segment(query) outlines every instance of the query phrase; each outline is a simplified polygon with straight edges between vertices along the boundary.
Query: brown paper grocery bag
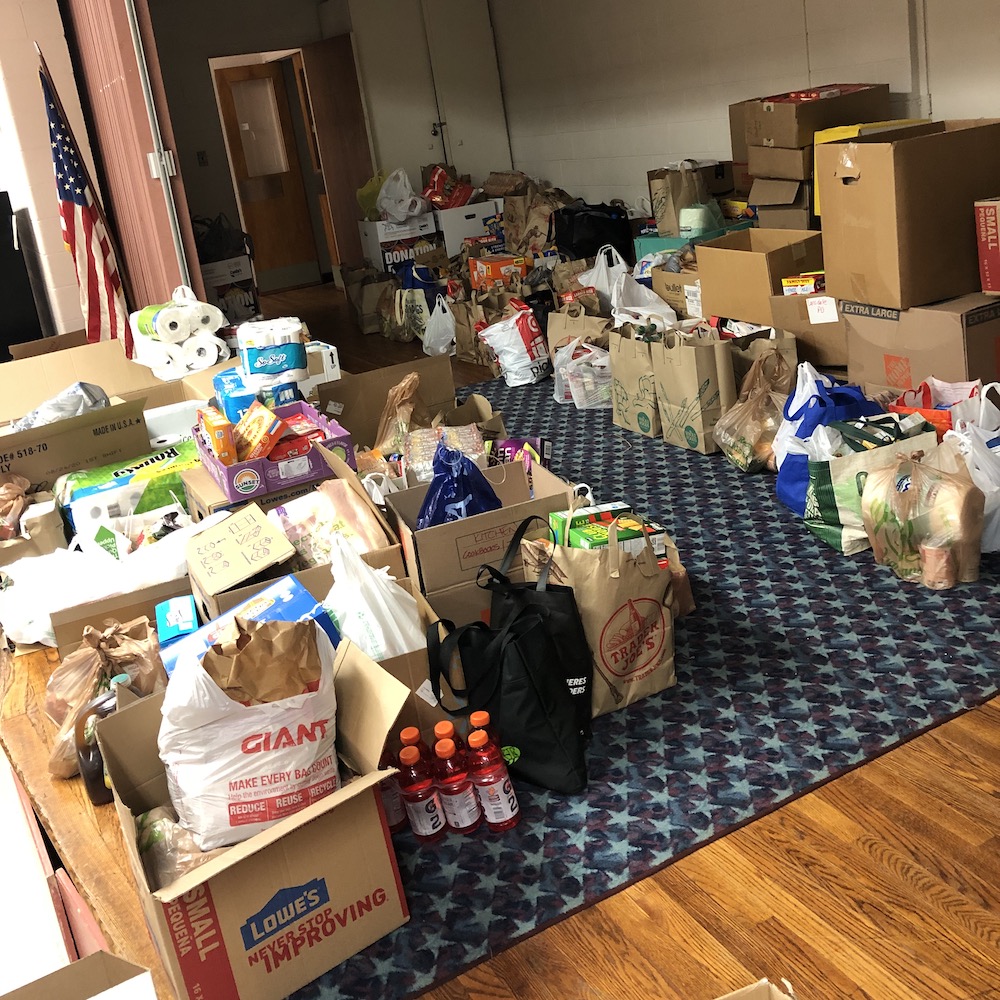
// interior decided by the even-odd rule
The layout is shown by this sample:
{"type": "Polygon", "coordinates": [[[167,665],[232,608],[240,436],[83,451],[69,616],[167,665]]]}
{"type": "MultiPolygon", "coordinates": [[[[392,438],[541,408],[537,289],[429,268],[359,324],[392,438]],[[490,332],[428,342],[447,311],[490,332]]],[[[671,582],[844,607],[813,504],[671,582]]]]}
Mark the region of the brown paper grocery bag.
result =
{"type": "Polygon", "coordinates": [[[619,709],[675,684],[671,570],[660,568],[649,541],[637,556],[620,550],[616,536],[608,547],[587,550],[554,545],[545,539],[521,542],[526,580],[535,580],[551,554],[550,582],[572,587],[595,666],[591,711],[594,717],[619,709]]]}
{"type": "Polygon", "coordinates": [[[609,337],[610,320],[602,317],[587,315],[582,305],[578,303],[571,303],[548,315],[546,333],[550,357],[554,358],[556,350],[569,344],[573,339],[580,338],[585,343],[590,343],[606,348],[609,337]]]}
{"type": "Polygon", "coordinates": [[[612,376],[612,387],[613,421],[615,425],[654,438],[660,437],[662,427],[656,400],[655,376],[653,370],[649,343],[635,340],[633,327],[627,324],[620,329],[612,331],[609,336],[610,367],[612,376]]]}
{"type": "Polygon", "coordinates": [[[663,342],[650,344],[653,371],[656,378],[656,399],[662,425],[663,440],[671,444],[708,455],[720,450],[712,434],[717,422],[737,400],[731,353],[731,341],[684,338],[678,334],[668,334],[663,342]]]}
{"type": "Polygon", "coordinates": [[[500,367],[492,350],[479,338],[475,328],[476,323],[481,321],[487,324],[490,322],[481,304],[477,300],[452,303],[450,307],[455,320],[456,342],[456,360],[465,361],[484,366],[489,368],[494,378],[500,376],[500,367]]]}
{"type": "Polygon", "coordinates": [[[791,374],[791,380],[786,384],[776,384],[772,386],[774,391],[788,394],[793,391],[795,386],[794,378],[798,363],[797,343],[794,335],[781,331],[775,331],[775,338],[771,339],[765,335],[735,338],[732,342],[732,360],[736,385],[740,387],[754,362],[773,352],[777,352],[785,362],[787,369],[791,374]]]}
{"type": "Polygon", "coordinates": [[[662,168],[648,172],[647,176],[653,213],[659,236],[680,237],[679,215],[682,209],[692,205],[708,203],[709,197],[705,181],[697,169],[683,161],[677,168],[662,168]]]}

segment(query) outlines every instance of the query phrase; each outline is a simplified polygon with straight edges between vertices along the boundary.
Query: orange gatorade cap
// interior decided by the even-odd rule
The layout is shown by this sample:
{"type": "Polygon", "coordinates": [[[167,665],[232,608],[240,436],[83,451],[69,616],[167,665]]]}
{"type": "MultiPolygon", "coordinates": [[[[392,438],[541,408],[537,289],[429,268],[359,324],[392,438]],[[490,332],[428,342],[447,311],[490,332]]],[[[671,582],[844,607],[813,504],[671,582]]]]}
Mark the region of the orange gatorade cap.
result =
{"type": "Polygon", "coordinates": [[[490,724],[490,716],[488,712],[483,710],[472,712],[469,718],[472,728],[477,729],[484,729],[490,724]]]}
{"type": "Polygon", "coordinates": [[[455,732],[455,728],[452,722],[447,720],[443,720],[434,725],[434,731],[435,735],[439,740],[452,738],[455,732]]]}
{"type": "Polygon", "coordinates": [[[454,755],[456,751],[456,747],[454,741],[450,739],[443,739],[438,741],[435,747],[435,752],[438,758],[446,759],[454,755]]]}
{"type": "Polygon", "coordinates": [[[420,759],[419,750],[413,746],[405,746],[400,752],[399,757],[400,763],[408,766],[416,763],[420,759]]]}
{"type": "Polygon", "coordinates": [[[411,745],[417,743],[420,739],[420,733],[417,727],[411,726],[405,728],[400,731],[400,741],[405,745],[411,745]]]}
{"type": "Polygon", "coordinates": [[[487,733],[481,729],[477,729],[468,736],[468,745],[474,749],[478,749],[482,747],[487,743],[489,738],[487,733]]]}

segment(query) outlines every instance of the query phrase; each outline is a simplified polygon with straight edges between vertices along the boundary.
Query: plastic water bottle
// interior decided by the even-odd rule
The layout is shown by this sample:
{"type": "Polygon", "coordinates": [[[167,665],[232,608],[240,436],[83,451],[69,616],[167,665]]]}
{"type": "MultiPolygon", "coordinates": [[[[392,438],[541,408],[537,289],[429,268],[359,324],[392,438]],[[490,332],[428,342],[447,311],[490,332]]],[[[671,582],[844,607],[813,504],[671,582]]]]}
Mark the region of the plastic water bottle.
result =
{"type": "Polygon", "coordinates": [[[118,687],[130,685],[130,677],[126,672],[112,676],[109,689],[92,699],[78,713],[75,726],[75,741],[78,764],[88,796],[94,805],[102,805],[112,802],[113,798],[110,782],[96,738],[96,722],[115,712],[118,706],[118,687]]]}
{"type": "Polygon", "coordinates": [[[470,732],[468,757],[469,775],[476,788],[488,828],[495,832],[503,832],[516,826],[520,819],[520,807],[507,768],[497,744],[492,741],[485,730],[479,729],[470,732]]]}
{"type": "MultiPolygon", "coordinates": [[[[391,775],[380,782],[379,787],[383,808],[389,830],[394,833],[404,829],[408,824],[406,811],[397,775],[391,775]]],[[[390,749],[386,747],[380,760],[379,769],[395,765],[394,756],[390,749]]]]}
{"type": "Polygon", "coordinates": [[[416,839],[423,843],[433,843],[442,839],[447,829],[445,815],[430,765],[421,758],[419,749],[415,746],[405,746],[399,753],[400,772],[397,778],[404,805],[405,811],[416,839]]]}
{"type": "Polygon", "coordinates": [[[457,832],[465,834],[472,833],[481,825],[483,814],[475,788],[470,778],[464,752],[460,751],[452,739],[442,739],[436,743],[435,750],[437,758],[436,776],[446,819],[449,827],[457,832]]]}
{"type": "Polygon", "coordinates": [[[434,753],[428,745],[422,738],[419,729],[414,726],[409,726],[401,730],[399,735],[400,741],[403,747],[414,746],[418,749],[421,759],[429,763],[433,766],[435,759],[434,753]]]}
{"type": "Polygon", "coordinates": [[[459,751],[464,751],[466,745],[464,740],[456,731],[454,723],[449,720],[443,720],[434,725],[435,747],[441,740],[452,740],[459,751]]]}

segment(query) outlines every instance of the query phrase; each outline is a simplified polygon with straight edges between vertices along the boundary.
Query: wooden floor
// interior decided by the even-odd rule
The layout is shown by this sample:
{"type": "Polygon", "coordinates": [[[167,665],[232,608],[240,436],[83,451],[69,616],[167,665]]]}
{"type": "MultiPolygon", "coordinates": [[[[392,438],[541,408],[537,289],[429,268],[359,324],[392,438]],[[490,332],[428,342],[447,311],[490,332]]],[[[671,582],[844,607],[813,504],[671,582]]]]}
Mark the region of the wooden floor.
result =
{"type": "MultiPolygon", "coordinates": [[[[433,1000],[707,1000],[765,977],[789,980],[802,1000],[1000,1000],[1000,702],[989,702],[682,859],[660,872],[536,935],[425,995],[433,1000]]],[[[357,334],[342,296],[331,285],[267,298],[266,315],[298,315],[307,321],[314,336],[337,344],[345,370],[359,371],[420,356],[420,344],[400,345],[357,334]]],[[[486,377],[481,370],[455,372],[459,384],[486,377]]]]}

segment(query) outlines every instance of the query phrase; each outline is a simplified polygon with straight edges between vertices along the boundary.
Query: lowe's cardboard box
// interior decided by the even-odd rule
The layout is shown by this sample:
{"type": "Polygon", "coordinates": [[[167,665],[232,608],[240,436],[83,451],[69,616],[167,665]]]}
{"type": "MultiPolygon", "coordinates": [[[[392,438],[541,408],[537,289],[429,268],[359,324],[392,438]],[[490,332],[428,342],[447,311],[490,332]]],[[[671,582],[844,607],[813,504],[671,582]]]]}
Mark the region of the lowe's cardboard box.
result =
{"type": "Polygon", "coordinates": [[[823,268],[823,236],[810,231],[749,229],[728,234],[722,238],[699,245],[697,255],[704,315],[751,322],[766,326],[771,324],[771,296],[781,294],[781,278],[823,268]]]}
{"type": "Polygon", "coordinates": [[[1000,148],[1000,122],[958,121],[919,125],[893,132],[882,132],[816,146],[816,172],[824,190],[822,203],[827,292],[835,298],[895,309],[907,309],[960,296],[981,289],[973,204],[978,199],[995,195],[1000,148]]]}
{"type": "Polygon", "coordinates": [[[408,689],[346,639],[338,644],[334,669],[337,704],[337,748],[343,775],[356,774],[344,787],[217,856],[163,888],[150,886],[137,848],[136,816],[170,802],[165,771],[157,747],[163,694],[139,700],[101,721],[96,732],[112,787],[124,844],[148,927],[178,997],[193,1000],[281,1000],[405,922],[409,917],[394,850],[381,806],[378,783],[385,773],[377,771],[383,746],[407,698],[408,689]]]}
{"type": "Polygon", "coordinates": [[[951,383],[979,379],[986,383],[1000,379],[1000,301],[993,297],[975,293],[941,303],[902,311],[852,302],[841,302],[841,310],[847,330],[848,374],[850,381],[862,385],[909,389],[931,376],[951,383]]]}

